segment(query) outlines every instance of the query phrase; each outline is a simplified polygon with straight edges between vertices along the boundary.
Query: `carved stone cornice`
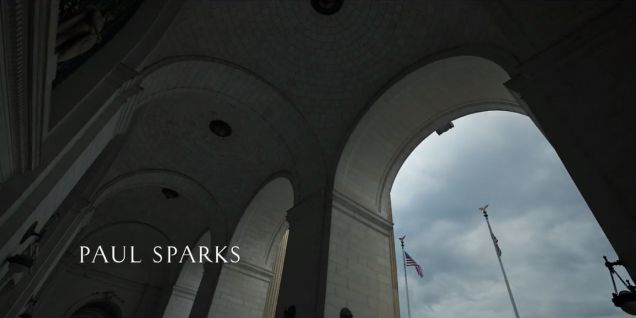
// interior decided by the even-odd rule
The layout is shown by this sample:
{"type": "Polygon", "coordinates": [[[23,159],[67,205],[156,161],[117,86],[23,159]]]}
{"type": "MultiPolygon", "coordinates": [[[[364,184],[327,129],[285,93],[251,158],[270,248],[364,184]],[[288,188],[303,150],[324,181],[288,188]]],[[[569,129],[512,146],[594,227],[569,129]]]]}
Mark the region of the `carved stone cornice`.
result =
{"type": "Polygon", "coordinates": [[[375,228],[385,233],[389,233],[393,228],[393,224],[384,218],[379,214],[372,211],[355,202],[344,194],[334,189],[333,194],[333,208],[343,212],[351,217],[360,221],[367,225],[375,228]]]}

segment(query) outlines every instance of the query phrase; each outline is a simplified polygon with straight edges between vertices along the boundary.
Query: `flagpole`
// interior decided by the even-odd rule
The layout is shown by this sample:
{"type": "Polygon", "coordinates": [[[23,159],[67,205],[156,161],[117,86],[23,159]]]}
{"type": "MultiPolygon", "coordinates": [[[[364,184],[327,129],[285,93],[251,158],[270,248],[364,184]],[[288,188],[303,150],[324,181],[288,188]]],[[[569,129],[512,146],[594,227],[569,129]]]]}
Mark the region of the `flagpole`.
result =
{"type": "Polygon", "coordinates": [[[405,236],[401,238],[400,238],[403,255],[404,274],[405,280],[407,304],[408,316],[408,318],[411,318],[410,311],[410,305],[408,287],[408,283],[406,273],[407,273],[406,268],[406,263],[404,247],[404,242],[405,236]]]}
{"type": "Polygon", "coordinates": [[[491,227],[486,209],[489,206],[487,205],[479,210],[482,210],[488,226],[491,237],[492,242],[501,268],[505,282],[509,295],[513,308],[516,318],[520,318],[518,312],[507,277],[501,258],[498,248],[496,244],[494,235],[491,227]]]}

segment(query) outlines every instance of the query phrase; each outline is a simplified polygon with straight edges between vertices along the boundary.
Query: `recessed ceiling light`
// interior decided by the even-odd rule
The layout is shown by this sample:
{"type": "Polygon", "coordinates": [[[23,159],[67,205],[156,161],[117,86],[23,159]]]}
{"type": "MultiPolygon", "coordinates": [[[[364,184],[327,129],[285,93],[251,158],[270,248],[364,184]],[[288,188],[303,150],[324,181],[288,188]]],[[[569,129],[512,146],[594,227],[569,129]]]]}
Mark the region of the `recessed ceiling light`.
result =
{"type": "Polygon", "coordinates": [[[230,125],[223,121],[219,120],[213,120],[210,124],[210,130],[216,135],[220,137],[226,137],[230,136],[232,132],[232,127],[231,129],[230,125]]]}
{"type": "Polygon", "coordinates": [[[179,193],[174,190],[167,188],[162,188],[162,192],[167,199],[170,199],[179,197],[179,193]]]}
{"type": "Polygon", "coordinates": [[[332,15],[338,12],[343,6],[344,0],[311,0],[311,4],[314,9],[319,13],[323,15],[332,15]]]}

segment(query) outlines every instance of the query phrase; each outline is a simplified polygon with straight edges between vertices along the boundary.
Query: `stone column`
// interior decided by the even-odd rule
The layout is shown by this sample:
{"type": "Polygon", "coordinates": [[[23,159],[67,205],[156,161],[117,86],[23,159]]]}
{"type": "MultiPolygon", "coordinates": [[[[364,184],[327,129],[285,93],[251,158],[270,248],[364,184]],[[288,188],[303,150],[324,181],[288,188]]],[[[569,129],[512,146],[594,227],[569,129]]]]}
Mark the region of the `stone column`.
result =
{"type": "Polygon", "coordinates": [[[94,210],[87,202],[77,202],[67,212],[60,215],[59,219],[52,223],[51,228],[47,229],[38,247],[39,252],[35,258],[35,270],[10,292],[0,305],[0,313],[4,314],[0,317],[13,318],[20,314],[24,304],[37,292],[55,267],[62,256],[83,226],[89,222],[94,210]]]}
{"type": "MultiPolygon", "coordinates": [[[[636,186],[634,182],[636,178],[636,130],[633,125],[636,78],[636,46],[636,30],[633,17],[636,13],[636,3],[619,3],[610,10],[602,14],[557,43],[519,66],[520,73],[506,84],[509,88],[519,93],[521,98],[525,100],[547,138],[555,149],[619,257],[632,276],[636,278],[636,248],[633,243],[633,234],[636,229],[636,186]]],[[[598,255],[600,265],[602,258],[598,255]]]]}
{"type": "Polygon", "coordinates": [[[327,282],[327,266],[329,251],[330,214],[325,206],[325,191],[319,191],[303,201],[288,211],[287,218],[289,225],[289,235],[281,280],[276,313],[276,317],[282,317],[285,307],[295,306],[297,313],[296,317],[323,317],[325,310],[325,298],[327,282]]]}
{"type": "Polygon", "coordinates": [[[189,318],[207,318],[209,313],[221,271],[223,267],[223,263],[205,263],[203,275],[190,313],[189,318]]]}

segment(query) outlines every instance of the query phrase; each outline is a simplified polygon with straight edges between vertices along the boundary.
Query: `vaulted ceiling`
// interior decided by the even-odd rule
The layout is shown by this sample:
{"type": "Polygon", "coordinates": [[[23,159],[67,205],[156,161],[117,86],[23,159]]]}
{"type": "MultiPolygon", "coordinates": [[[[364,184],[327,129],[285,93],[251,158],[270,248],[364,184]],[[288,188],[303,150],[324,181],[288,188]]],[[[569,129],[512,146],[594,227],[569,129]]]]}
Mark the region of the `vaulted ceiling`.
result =
{"type": "Polygon", "coordinates": [[[455,50],[451,55],[472,54],[467,46],[507,53],[510,68],[549,45],[609,5],[599,3],[579,4],[575,7],[570,3],[546,4],[547,11],[540,8],[532,9],[521,3],[454,1],[391,2],[345,1],[341,10],[334,15],[321,15],[307,1],[229,2],[205,1],[185,1],[170,26],[138,69],[144,75],[139,84],[144,90],[135,102],[141,113],[133,123],[127,142],[104,181],[108,182],[124,174],[145,169],[160,169],[182,174],[200,184],[216,198],[229,223],[230,233],[239,221],[251,199],[270,177],[282,171],[289,172],[298,197],[305,197],[325,187],[325,181],[333,176],[342,149],[355,125],[369,107],[398,80],[447,52],[455,50]],[[232,126],[232,134],[226,138],[215,135],[208,126],[212,120],[222,120],[232,126]],[[580,14],[571,15],[572,9],[580,14]]]}

